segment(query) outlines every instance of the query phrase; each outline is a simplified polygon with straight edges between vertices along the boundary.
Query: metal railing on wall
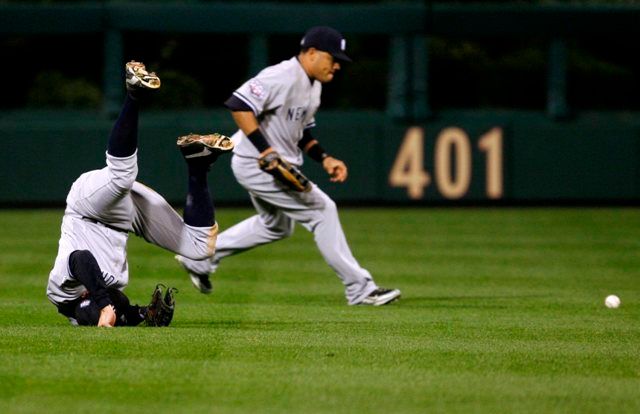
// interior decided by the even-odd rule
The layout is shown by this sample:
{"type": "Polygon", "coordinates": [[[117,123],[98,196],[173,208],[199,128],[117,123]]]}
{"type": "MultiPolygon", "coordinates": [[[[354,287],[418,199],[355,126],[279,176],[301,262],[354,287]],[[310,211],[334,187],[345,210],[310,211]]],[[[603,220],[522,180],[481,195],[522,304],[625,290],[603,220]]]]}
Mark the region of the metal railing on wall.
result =
{"type": "Polygon", "coordinates": [[[429,37],[434,36],[457,37],[492,37],[543,36],[548,39],[547,114],[553,118],[563,118],[569,111],[566,97],[567,81],[567,38],[589,35],[615,36],[637,36],[640,32],[640,6],[526,5],[454,5],[425,2],[383,4],[331,4],[259,3],[137,3],[107,2],[96,3],[0,5],[0,34],[67,34],[102,33],[104,58],[103,79],[104,98],[103,107],[107,114],[113,115],[119,107],[121,94],[119,66],[123,59],[123,33],[129,31],[175,33],[236,33],[249,35],[249,72],[254,73],[267,64],[269,36],[277,34],[300,34],[311,26],[321,24],[335,26],[347,34],[381,34],[389,37],[390,42],[386,113],[390,118],[418,120],[428,118],[432,113],[429,100],[429,37]]]}

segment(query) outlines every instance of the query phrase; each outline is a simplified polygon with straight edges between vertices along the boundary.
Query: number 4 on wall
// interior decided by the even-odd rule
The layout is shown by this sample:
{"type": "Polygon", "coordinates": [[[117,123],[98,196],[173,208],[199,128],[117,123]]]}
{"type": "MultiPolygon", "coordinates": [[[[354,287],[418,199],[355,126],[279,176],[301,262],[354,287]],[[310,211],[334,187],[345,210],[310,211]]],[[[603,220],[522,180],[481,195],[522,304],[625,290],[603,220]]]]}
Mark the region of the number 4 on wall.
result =
{"type": "Polygon", "coordinates": [[[423,166],[424,146],[424,132],[422,128],[418,127],[412,127],[408,129],[403,141],[397,154],[389,176],[389,182],[392,187],[406,187],[410,199],[419,199],[423,197],[425,187],[429,185],[431,181],[429,174],[425,171],[423,166]]]}
{"type": "MultiPolygon", "coordinates": [[[[468,193],[472,176],[472,153],[470,139],[463,129],[456,127],[443,128],[435,140],[434,159],[435,182],[438,189],[444,198],[451,199],[459,199],[468,193]]],[[[431,184],[431,178],[429,174],[424,168],[424,129],[420,127],[411,127],[407,131],[397,154],[389,175],[389,184],[394,187],[406,187],[409,198],[414,199],[421,199],[424,194],[424,189],[431,184]]],[[[486,154],[485,185],[486,196],[491,199],[497,199],[503,197],[503,133],[501,127],[494,127],[478,139],[478,149],[486,154]]]]}

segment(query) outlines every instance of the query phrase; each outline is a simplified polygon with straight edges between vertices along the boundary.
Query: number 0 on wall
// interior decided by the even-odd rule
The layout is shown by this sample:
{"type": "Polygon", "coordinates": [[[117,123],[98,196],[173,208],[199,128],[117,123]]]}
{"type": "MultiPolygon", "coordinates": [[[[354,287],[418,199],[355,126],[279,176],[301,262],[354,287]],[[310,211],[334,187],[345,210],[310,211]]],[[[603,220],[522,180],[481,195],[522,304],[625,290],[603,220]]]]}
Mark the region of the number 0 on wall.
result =
{"type": "MultiPolygon", "coordinates": [[[[463,129],[456,127],[449,127],[444,129],[436,136],[433,160],[436,187],[443,197],[449,199],[458,199],[463,197],[468,193],[472,179],[472,148],[471,141],[468,135],[463,129]]],[[[394,187],[406,187],[409,198],[414,199],[421,199],[424,194],[424,189],[431,184],[431,175],[425,170],[424,161],[424,129],[420,127],[411,127],[407,131],[397,154],[389,175],[389,184],[394,187]]],[[[503,133],[501,127],[494,127],[478,139],[478,149],[486,155],[485,184],[485,195],[491,199],[500,199],[503,195],[503,133]]]]}

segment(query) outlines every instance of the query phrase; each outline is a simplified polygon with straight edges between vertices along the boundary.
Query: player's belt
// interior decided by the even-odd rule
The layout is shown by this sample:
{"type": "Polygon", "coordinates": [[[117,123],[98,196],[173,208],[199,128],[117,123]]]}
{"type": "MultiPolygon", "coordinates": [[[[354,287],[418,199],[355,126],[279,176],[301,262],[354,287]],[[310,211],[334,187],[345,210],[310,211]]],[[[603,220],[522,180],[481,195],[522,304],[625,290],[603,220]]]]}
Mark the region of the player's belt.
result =
{"type": "Polygon", "coordinates": [[[82,216],[82,220],[90,222],[96,224],[101,225],[112,230],[124,233],[128,233],[128,231],[110,225],[94,219],[87,217],[82,216]]]}

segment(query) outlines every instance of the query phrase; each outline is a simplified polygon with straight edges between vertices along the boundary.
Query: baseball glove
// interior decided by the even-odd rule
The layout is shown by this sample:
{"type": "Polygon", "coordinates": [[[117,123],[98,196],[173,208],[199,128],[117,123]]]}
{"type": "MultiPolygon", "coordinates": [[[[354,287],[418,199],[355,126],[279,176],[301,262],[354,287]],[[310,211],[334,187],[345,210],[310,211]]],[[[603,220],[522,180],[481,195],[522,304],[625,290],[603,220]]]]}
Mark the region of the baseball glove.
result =
{"type": "Polygon", "coordinates": [[[258,159],[259,168],[263,171],[272,175],[280,182],[284,184],[289,188],[298,192],[307,192],[311,190],[311,184],[307,177],[296,167],[287,162],[286,160],[282,159],[278,153],[274,151],[258,159]]]}
{"type": "Polygon", "coordinates": [[[169,326],[173,318],[175,307],[175,300],[174,296],[178,289],[172,288],[167,289],[163,298],[163,291],[166,287],[159,283],[152,294],[151,301],[147,308],[147,311],[145,315],[145,324],[148,326],[158,327],[169,326]]]}

